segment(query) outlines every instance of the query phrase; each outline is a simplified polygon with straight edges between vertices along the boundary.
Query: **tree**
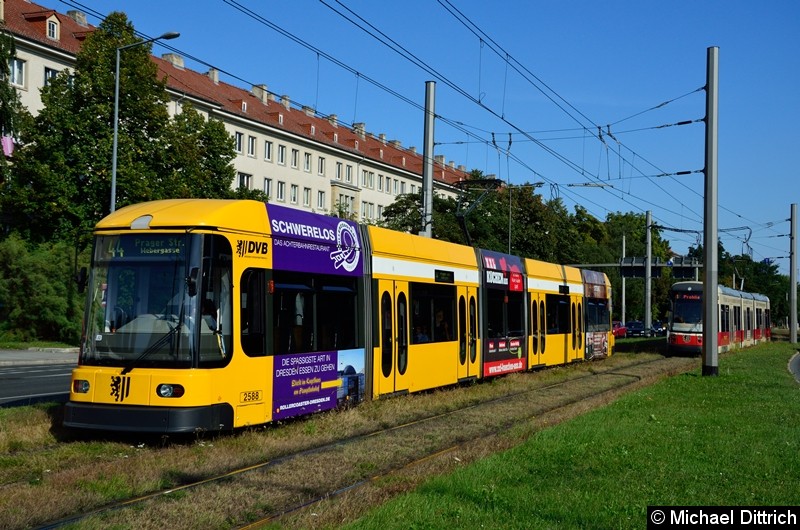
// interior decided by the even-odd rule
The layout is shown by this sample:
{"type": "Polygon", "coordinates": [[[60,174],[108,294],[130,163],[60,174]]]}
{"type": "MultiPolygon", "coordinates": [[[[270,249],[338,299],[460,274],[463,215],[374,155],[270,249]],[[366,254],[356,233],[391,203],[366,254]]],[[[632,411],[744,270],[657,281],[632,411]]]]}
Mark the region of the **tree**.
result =
{"type": "Polygon", "coordinates": [[[165,142],[164,198],[194,197],[201,198],[230,198],[234,196],[231,186],[235,176],[235,170],[231,163],[235,156],[233,139],[219,120],[205,120],[191,105],[184,105],[181,113],[175,116],[170,126],[166,129],[165,142]]]}
{"type": "MultiPolygon", "coordinates": [[[[13,37],[6,32],[4,23],[0,20],[0,135],[6,141],[10,139],[17,140],[23,137],[25,128],[29,128],[32,119],[29,113],[22,107],[17,90],[10,84],[11,74],[10,64],[16,53],[13,37]]],[[[3,197],[11,197],[10,174],[11,166],[6,156],[0,156],[0,208],[4,203],[3,197]]],[[[13,214],[2,207],[0,211],[0,227],[6,232],[13,221],[13,214]]]]}
{"type": "MultiPolygon", "coordinates": [[[[89,233],[98,220],[110,212],[111,196],[115,68],[117,48],[137,42],[133,27],[123,13],[111,13],[85,41],[77,56],[75,72],[63,71],[42,90],[43,111],[37,116],[27,145],[15,155],[15,168],[2,206],[16,221],[14,228],[32,241],[73,240],[75,233],[89,233]]],[[[150,60],[150,44],[123,49],[120,63],[118,139],[115,207],[156,199],[183,197],[264,197],[262,192],[231,192],[234,170],[230,163],[234,157],[233,142],[220,122],[204,119],[190,107],[170,121],[167,105],[166,81],[157,79],[157,66],[150,60]]]]}

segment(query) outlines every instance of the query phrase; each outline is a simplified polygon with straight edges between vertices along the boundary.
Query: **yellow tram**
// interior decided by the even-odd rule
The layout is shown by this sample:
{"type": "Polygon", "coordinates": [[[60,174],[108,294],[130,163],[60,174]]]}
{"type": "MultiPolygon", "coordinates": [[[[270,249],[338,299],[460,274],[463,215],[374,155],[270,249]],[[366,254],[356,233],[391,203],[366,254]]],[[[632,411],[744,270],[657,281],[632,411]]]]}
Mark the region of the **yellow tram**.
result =
{"type": "Polygon", "coordinates": [[[236,429],[395,394],[420,391],[513,372],[612,354],[610,287],[606,275],[354,223],[347,220],[254,201],[188,199],[156,201],[121,208],[96,226],[79,363],[74,371],[64,424],[74,428],[171,433],[236,429]]]}

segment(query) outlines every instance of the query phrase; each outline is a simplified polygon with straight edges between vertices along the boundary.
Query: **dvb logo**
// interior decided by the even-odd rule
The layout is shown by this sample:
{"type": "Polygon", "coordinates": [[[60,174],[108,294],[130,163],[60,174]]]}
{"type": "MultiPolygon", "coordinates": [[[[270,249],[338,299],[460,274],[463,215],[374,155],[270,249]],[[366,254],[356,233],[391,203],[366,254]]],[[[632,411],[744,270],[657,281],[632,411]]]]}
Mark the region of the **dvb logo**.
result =
{"type": "Polygon", "coordinates": [[[239,257],[243,257],[247,255],[267,255],[269,246],[267,242],[263,242],[242,240],[237,240],[237,254],[239,257]]]}

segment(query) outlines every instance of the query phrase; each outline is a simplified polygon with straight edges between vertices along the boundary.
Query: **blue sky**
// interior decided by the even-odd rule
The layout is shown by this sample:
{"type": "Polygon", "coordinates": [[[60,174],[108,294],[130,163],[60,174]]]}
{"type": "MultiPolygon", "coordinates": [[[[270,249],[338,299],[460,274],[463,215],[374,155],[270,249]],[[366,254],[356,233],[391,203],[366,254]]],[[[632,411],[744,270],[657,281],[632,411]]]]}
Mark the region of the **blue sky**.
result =
{"type": "Polygon", "coordinates": [[[73,8],[86,12],[92,25],[100,23],[96,16],[124,10],[138,31],[151,37],[176,30],[182,37],[153,48],[157,56],[172,50],[185,56],[187,67],[203,72],[213,65],[225,81],[244,87],[265,83],[271,91],[348,123],[365,122],[368,131],[422,150],[425,81],[436,81],[435,153],[456,163],[514,183],[545,182],[539,190],[545,197],[560,196],[571,211],[578,204],[602,220],[610,212],[652,212],[656,224],[691,232],[663,231],[675,252],[682,254],[702,236],[705,134],[704,117],[707,49],[719,47],[719,229],[721,242],[734,255],[750,251],[754,259],[775,258],[783,274],[788,274],[790,204],[800,202],[800,131],[800,1],[551,2],[533,1],[419,0],[390,3],[371,0],[274,1],[254,0],[51,0],[38,2],[63,12],[73,8]]]}

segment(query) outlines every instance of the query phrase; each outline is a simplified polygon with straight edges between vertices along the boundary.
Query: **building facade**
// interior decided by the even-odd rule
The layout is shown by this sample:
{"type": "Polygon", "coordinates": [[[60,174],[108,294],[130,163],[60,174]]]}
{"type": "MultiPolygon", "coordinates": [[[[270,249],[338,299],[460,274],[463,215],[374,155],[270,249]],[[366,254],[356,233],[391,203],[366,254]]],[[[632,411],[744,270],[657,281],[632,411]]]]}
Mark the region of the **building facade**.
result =
{"type": "MultiPolygon", "coordinates": [[[[320,115],[313,108],[293,106],[289,97],[271,94],[265,85],[254,86],[247,90],[221,81],[215,68],[203,73],[184,68],[183,57],[170,53],[152,59],[158,67],[159,77],[167,79],[170,115],[178,114],[184,105],[190,104],[207,119],[219,119],[234,139],[236,155],[233,164],[237,173],[232,187],[263,190],[272,202],[316,212],[346,212],[363,222],[379,222],[385,209],[398,195],[419,192],[422,186],[423,156],[413,148],[405,148],[397,141],[387,140],[386,134],[369,134],[364,123],[346,125],[339,123],[336,114],[320,115]]],[[[87,23],[85,14],[73,10],[64,14],[25,0],[0,0],[0,17],[15,40],[16,56],[11,62],[11,83],[19,92],[22,104],[34,115],[43,108],[39,90],[61,71],[72,68],[83,41],[95,28],[87,23]]],[[[453,184],[467,176],[466,169],[437,155],[434,164],[434,191],[440,195],[455,196],[453,184]]]]}

